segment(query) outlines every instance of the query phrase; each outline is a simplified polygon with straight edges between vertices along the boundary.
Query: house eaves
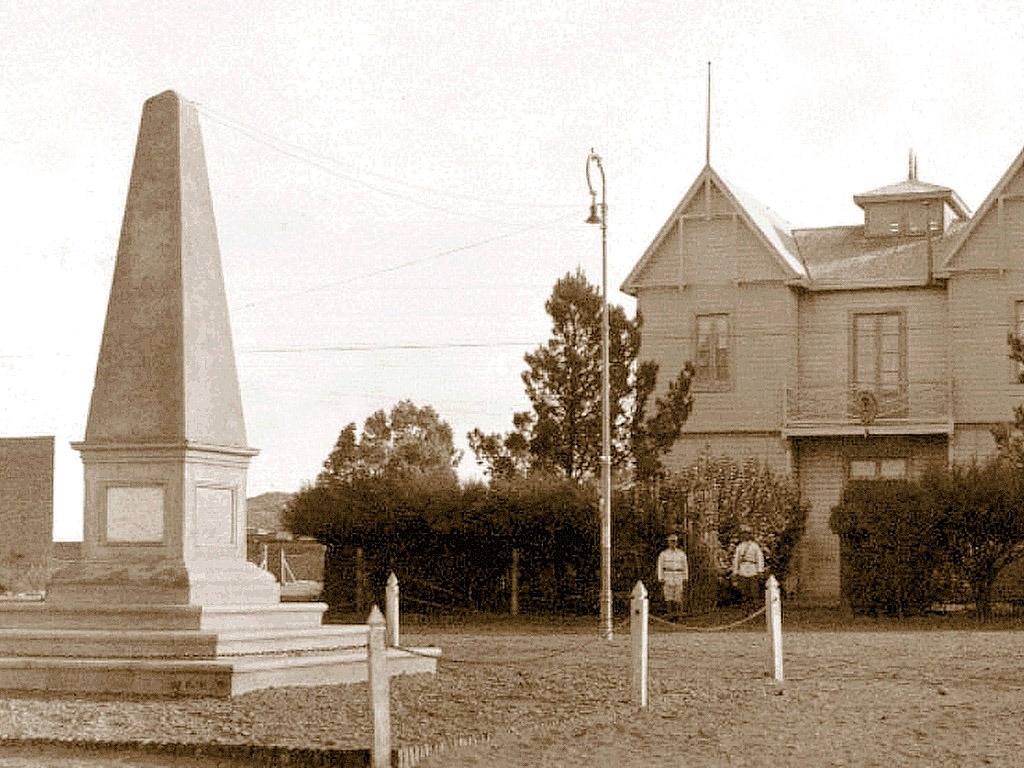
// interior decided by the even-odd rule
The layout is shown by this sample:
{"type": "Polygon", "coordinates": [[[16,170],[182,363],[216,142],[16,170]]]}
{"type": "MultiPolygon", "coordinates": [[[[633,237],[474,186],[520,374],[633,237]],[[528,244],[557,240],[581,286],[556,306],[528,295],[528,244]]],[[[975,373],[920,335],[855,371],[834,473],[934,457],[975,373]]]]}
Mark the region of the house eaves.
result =
{"type": "Polygon", "coordinates": [[[991,210],[998,205],[999,199],[1015,176],[1024,168],[1024,149],[1016,157],[978,209],[974,216],[970,218],[967,225],[960,235],[959,239],[936,270],[936,277],[948,277],[952,271],[951,264],[957,256],[978,225],[991,210]]]}
{"type": "Polygon", "coordinates": [[[706,165],[696,178],[621,285],[620,290],[635,297],[642,284],[638,281],[640,276],[654,257],[679,218],[704,186],[709,181],[720,189],[753,232],[774,257],[786,275],[788,281],[798,281],[807,278],[807,272],[800,258],[789,225],[775,213],[741,190],[725,182],[710,165],[706,165]]]}

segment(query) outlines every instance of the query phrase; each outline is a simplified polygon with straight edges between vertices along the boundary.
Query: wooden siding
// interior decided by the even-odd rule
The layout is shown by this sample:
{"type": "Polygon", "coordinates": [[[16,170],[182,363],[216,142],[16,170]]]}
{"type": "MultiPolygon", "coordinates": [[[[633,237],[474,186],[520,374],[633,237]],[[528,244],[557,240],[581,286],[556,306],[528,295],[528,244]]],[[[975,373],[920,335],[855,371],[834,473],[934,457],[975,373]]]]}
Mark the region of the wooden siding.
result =
{"type": "Polygon", "coordinates": [[[976,223],[970,237],[962,244],[950,267],[955,270],[999,269],[1000,264],[999,260],[1000,246],[1000,230],[998,218],[998,208],[996,207],[984,214],[981,220],[976,223]]]}
{"type": "Polygon", "coordinates": [[[784,476],[792,475],[790,451],[787,442],[776,434],[740,433],[719,433],[713,433],[684,435],[665,458],[664,462],[667,469],[672,472],[683,470],[695,464],[702,455],[709,455],[713,457],[726,457],[739,461],[753,458],[767,463],[775,473],[784,476]]]}
{"type": "Polygon", "coordinates": [[[682,225],[685,270],[684,279],[688,284],[697,283],[704,285],[726,284],[732,282],[736,275],[736,259],[734,243],[737,223],[731,216],[721,216],[713,219],[684,219],[682,225]]]}
{"type": "Polygon", "coordinates": [[[1017,383],[1015,364],[1008,356],[1007,334],[1015,330],[1015,301],[1024,301],[1024,270],[1014,269],[1002,273],[955,273],[948,282],[949,325],[949,346],[952,358],[953,406],[956,421],[966,423],[1012,421],[1014,407],[1024,401],[1024,385],[1017,383]]]}
{"type": "Polygon", "coordinates": [[[830,440],[800,441],[796,453],[801,497],[808,503],[809,509],[806,530],[798,551],[798,563],[796,597],[802,604],[833,605],[840,601],[840,551],[839,538],[830,530],[829,521],[832,508],[839,502],[844,487],[845,467],[838,441],[830,440]]]}
{"type": "Polygon", "coordinates": [[[643,271],[638,277],[642,284],[655,286],[680,285],[684,282],[685,259],[680,232],[680,221],[678,218],[673,226],[669,228],[655,253],[654,257],[648,262],[643,271]]]}
{"type": "Polygon", "coordinates": [[[697,314],[728,313],[730,325],[731,380],[723,391],[708,391],[698,384],[694,384],[694,411],[683,432],[736,431],[779,431],[782,421],[782,412],[786,386],[792,382],[796,356],[796,297],[785,285],[770,283],[715,286],[695,286],[682,290],[644,290],[638,297],[638,309],[643,313],[644,327],[640,359],[652,359],[659,363],[658,395],[662,393],[684,364],[695,359],[695,323],[697,314]]]}
{"type": "Polygon", "coordinates": [[[996,453],[996,444],[990,428],[983,425],[959,426],[950,440],[948,458],[951,463],[969,464],[975,461],[983,461],[996,453]]]}
{"type": "Polygon", "coordinates": [[[909,478],[918,478],[933,464],[945,464],[947,457],[947,445],[944,437],[907,436],[889,437],[812,438],[795,441],[795,457],[802,497],[810,506],[806,531],[798,552],[797,599],[806,604],[834,604],[840,601],[840,540],[831,530],[829,523],[832,510],[839,502],[848,479],[849,461],[894,458],[906,458],[909,478]]]}
{"type": "Polygon", "coordinates": [[[764,245],[759,238],[742,219],[737,219],[737,228],[734,246],[737,262],[736,277],[740,282],[755,281],[769,281],[786,279],[786,275],[776,258],[767,253],[764,245]]]}
{"type": "Polygon", "coordinates": [[[922,288],[918,289],[843,291],[804,294],[800,301],[797,394],[801,399],[821,402],[836,411],[837,418],[843,414],[852,376],[853,317],[859,313],[900,312],[905,330],[905,373],[910,397],[921,399],[920,411],[910,402],[910,414],[920,413],[936,420],[948,416],[948,338],[945,294],[942,290],[922,288]]]}
{"type": "Polygon", "coordinates": [[[740,282],[781,281],[787,277],[775,254],[769,251],[762,240],[725,193],[707,177],[682,210],[668,223],[654,252],[637,277],[638,289],[695,284],[710,285],[740,282]]]}
{"type": "Polygon", "coordinates": [[[899,233],[902,237],[909,234],[924,235],[928,230],[929,220],[944,221],[944,203],[936,199],[928,205],[921,201],[896,201],[867,204],[865,212],[865,233],[867,237],[892,237],[891,225],[895,224],[899,225],[899,233]]]}

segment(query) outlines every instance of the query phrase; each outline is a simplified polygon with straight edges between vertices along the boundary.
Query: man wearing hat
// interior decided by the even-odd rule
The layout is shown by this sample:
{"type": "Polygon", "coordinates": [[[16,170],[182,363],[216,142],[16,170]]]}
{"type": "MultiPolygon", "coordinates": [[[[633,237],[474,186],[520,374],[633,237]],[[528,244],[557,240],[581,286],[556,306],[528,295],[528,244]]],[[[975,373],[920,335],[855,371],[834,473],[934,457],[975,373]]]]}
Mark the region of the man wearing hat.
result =
{"type": "Polygon", "coordinates": [[[684,608],[686,588],[688,583],[688,564],[687,557],[684,551],[678,547],[678,536],[674,532],[667,537],[667,548],[660,553],[657,560],[657,578],[661,586],[664,599],[667,605],[668,611],[671,616],[678,616],[682,614],[684,608]]]}
{"type": "Polygon", "coordinates": [[[760,596],[762,575],[765,568],[764,555],[760,546],[753,538],[752,528],[744,524],[740,529],[740,540],[733,555],[732,573],[734,585],[738,588],[742,596],[744,607],[749,608],[757,605],[760,596]]]}

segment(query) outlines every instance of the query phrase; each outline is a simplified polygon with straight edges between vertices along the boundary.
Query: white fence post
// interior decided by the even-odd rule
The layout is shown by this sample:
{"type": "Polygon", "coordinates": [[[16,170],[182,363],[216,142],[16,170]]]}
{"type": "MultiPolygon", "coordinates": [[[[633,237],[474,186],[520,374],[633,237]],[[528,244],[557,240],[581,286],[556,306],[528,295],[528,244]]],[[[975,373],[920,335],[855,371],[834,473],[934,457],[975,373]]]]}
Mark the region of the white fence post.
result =
{"type": "Polygon", "coordinates": [[[400,643],[400,621],[399,617],[400,607],[399,587],[396,575],[392,571],[386,583],[385,598],[385,609],[387,632],[387,645],[391,647],[398,647],[400,643]]]}
{"type": "Polygon", "coordinates": [[[648,636],[649,606],[648,593],[642,581],[638,581],[631,593],[631,610],[630,629],[632,652],[632,678],[633,700],[641,708],[646,708],[648,704],[648,636]]]}
{"type": "Polygon", "coordinates": [[[367,653],[368,683],[373,721],[373,740],[371,754],[371,768],[390,768],[391,764],[390,705],[389,674],[386,661],[387,650],[385,641],[386,627],[385,619],[377,605],[374,605],[368,619],[368,646],[367,653]]]}
{"type": "Polygon", "coordinates": [[[768,671],[776,684],[780,685],[784,682],[783,669],[782,628],[782,612],[781,597],[779,585],[774,575],[770,575],[765,586],[765,604],[769,654],[769,666],[768,671]]]}

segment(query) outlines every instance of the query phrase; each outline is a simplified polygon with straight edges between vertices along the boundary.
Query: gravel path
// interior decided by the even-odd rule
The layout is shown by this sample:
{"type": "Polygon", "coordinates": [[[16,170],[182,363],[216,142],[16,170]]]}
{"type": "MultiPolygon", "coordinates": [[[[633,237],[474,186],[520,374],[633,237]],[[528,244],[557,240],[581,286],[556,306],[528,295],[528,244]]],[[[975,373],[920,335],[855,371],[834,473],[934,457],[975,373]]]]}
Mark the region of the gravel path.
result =
{"type": "MultiPolygon", "coordinates": [[[[472,766],[614,766],[618,768],[657,766],[921,766],[1020,765],[1024,760],[1024,631],[919,631],[857,632],[793,631],[784,636],[787,682],[781,696],[766,682],[764,632],[753,630],[712,633],[685,632],[654,626],[650,643],[651,687],[649,708],[641,713],[630,701],[629,636],[622,630],[611,643],[597,637],[596,627],[556,633],[549,628],[420,630],[402,636],[406,645],[439,645],[445,652],[437,674],[394,678],[392,685],[393,746],[407,749],[428,745],[436,749],[418,762],[424,768],[472,766]]],[[[40,738],[270,745],[315,748],[368,747],[371,724],[365,686],[261,690],[232,699],[162,700],[28,696],[0,698],[0,738],[40,738]]]]}

